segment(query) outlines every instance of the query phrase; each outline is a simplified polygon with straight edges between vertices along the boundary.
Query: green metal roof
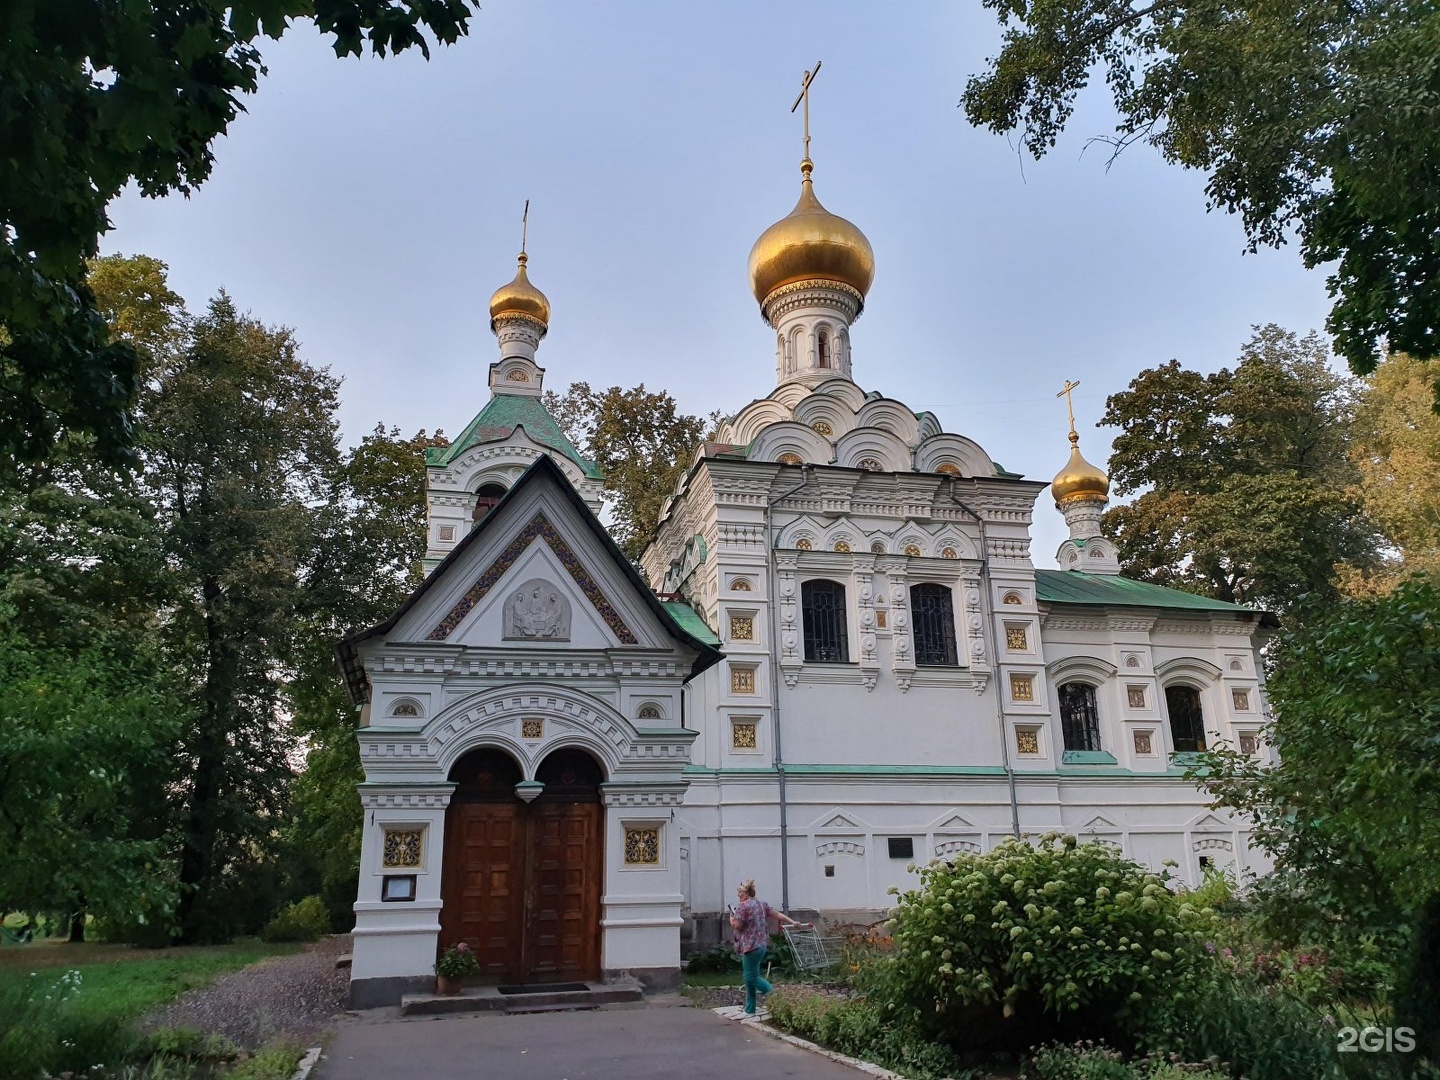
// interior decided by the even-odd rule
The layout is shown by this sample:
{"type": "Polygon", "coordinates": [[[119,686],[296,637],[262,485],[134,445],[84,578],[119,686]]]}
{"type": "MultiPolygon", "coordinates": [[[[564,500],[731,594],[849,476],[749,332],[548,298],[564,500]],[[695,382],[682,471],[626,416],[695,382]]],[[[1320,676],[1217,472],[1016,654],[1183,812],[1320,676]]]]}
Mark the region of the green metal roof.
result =
{"type": "Polygon", "coordinates": [[[428,448],[426,452],[427,465],[445,466],[476,445],[506,440],[518,428],[523,427],[527,436],[536,442],[562,454],[581,467],[587,477],[601,479],[603,475],[594,462],[582,455],[571,442],[537,396],[496,393],[481,411],[449,446],[428,448]]]}
{"type": "Polygon", "coordinates": [[[1065,571],[1036,569],[1037,600],[1044,603],[1122,606],[1176,609],[1263,615],[1257,610],[1179,590],[1112,575],[1102,575],[1070,570],[1065,571]]]}
{"type": "Polygon", "coordinates": [[[696,639],[708,645],[718,646],[722,643],[699,614],[689,604],[682,601],[662,601],[662,606],[680,627],[696,639]]]}

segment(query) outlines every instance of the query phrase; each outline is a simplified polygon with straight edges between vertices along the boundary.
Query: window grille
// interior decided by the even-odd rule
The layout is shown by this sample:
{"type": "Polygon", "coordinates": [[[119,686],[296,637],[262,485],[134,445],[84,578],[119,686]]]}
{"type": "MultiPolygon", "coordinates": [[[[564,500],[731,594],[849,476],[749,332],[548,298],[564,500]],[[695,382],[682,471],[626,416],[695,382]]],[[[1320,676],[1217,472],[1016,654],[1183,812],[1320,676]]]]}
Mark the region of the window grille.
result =
{"type": "Polygon", "coordinates": [[[951,590],[946,586],[930,583],[914,585],[910,591],[912,608],[914,613],[914,642],[916,664],[924,666],[954,666],[958,664],[958,655],[951,590]]]}
{"type": "Polygon", "coordinates": [[[804,623],[804,658],[806,663],[848,663],[848,639],[846,617],[846,597],[844,587],[835,581],[815,580],[802,583],[802,611],[804,623]]]}
{"type": "Polygon", "coordinates": [[[1059,686],[1059,698],[1064,749],[1068,751],[1098,751],[1102,749],[1100,737],[1095,687],[1087,683],[1072,682],[1059,686]]]}
{"type": "Polygon", "coordinates": [[[1165,688],[1166,704],[1175,752],[1200,752],[1206,749],[1203,715],[1198,691],[1193,687],[1178,685],[1165,688]]]}

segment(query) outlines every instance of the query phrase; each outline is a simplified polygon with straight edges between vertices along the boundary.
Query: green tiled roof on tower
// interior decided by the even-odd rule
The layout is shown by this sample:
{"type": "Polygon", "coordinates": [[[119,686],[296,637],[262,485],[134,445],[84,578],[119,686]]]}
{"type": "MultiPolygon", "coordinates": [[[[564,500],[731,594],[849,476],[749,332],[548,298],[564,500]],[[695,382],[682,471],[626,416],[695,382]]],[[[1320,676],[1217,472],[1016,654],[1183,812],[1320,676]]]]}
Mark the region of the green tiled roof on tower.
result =
{"type": "Polygon", "coordinates": [[[455,440],[447,447],[433,447],[426,450],[426,465],[445,466],[474,446],[508,439],[516,428],[522,428],[530,439],[567,457],[581,468],[587,477],[603,480],[603,475],[594,462],[582,455],[570,441],[538,397],[531,395],[496,394],[455,440]]]}

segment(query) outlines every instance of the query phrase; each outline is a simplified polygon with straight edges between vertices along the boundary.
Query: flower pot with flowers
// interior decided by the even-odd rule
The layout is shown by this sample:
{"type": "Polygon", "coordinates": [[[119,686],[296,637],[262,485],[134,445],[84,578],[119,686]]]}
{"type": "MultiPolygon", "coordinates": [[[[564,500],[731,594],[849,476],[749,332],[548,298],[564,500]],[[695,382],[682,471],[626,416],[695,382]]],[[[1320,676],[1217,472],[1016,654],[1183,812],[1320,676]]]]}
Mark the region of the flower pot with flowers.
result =
{"type": "Polygon", "coordinates": [[[460,994],[463,977],[473,974],[479,970],[479,965],[473,950],[464,941],[445,949],[434,966],[437,977],[437,993],[448,995],[460,994]]]}

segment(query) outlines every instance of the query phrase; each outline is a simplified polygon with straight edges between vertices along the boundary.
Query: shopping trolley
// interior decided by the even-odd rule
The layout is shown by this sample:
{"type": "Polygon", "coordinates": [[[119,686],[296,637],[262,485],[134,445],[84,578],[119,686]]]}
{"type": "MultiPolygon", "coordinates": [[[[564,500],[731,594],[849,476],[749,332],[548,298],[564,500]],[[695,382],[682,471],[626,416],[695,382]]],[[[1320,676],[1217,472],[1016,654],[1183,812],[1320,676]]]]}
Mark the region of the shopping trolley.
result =
{"type": "Polygon", "coordinates": [[[822,970],[838,963],[841,958],[841,938],[822,936],[814,924],[787,924],[782,927],[782,931],[791,949],[796,968],[803,972],[822,970]]]}

